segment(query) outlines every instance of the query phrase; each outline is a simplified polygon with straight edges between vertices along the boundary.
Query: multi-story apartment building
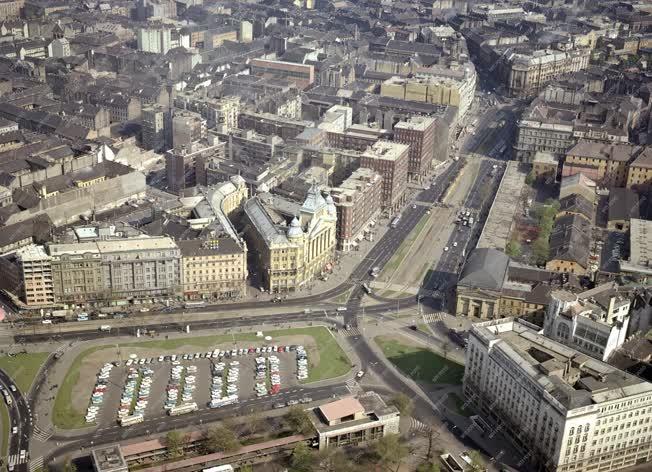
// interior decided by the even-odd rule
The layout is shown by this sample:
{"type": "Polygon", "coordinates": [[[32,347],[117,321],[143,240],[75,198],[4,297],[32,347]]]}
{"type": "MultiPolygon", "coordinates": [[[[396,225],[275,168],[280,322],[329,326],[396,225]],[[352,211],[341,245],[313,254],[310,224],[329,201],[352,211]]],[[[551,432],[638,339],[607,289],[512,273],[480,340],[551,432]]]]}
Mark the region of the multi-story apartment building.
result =
{"type": "Polygon", "coordinates": [[[610,144],[581,140],[567,152],[562,171],[563,177],[581,173],[601,185],[609,187],[625,187],[628,179],[628,164],[642,152],[642,147],[625,144],[610,144]]]}
{"type": "Polygon", "coordinates": [[[431,168],[434,155],[434,145],[436,121],[433,117],[415,116],[407,120],[398,122],[394,128],[394,141],[405,144],[410,146],[409,154],[408,173],[409,179],[419,181],[428,173],[431,168]]]}
{"type": "Polygon", "coordinates": [[[410,146],[404,144],[386,141],[378,141],[361,155],[360,166],[372,169],[383,177],[383,184],[381,204],[384,209],[390,212],[396,211],[405,201],[405,194],[407,187],[407,180],[410,146]]]}
{"type": "Polygon", "coordinates": [[[198,240],[179,240],[178,244],[181,254],[182,263],[181,268],[182,291],[185,298],[190,299],[208,298],[227,299],[238,298],[245,295],[247,273],[246,246],[242,247],[233,239],[227,237],[218,239],[198,240]]]}
{"type": "Polygon", "coordinates": [[[525,52],[508,52],[503,56],[505,63],[505,70],[507,78],[507,91],[512,95],[522,97],[532,96],[536,94],[547,84],[565,74],[588,68],[591,50],[587,48],[565,51],[540,50],[525,52]]]}
{"type": "Polygon", "coordinates": [[[293,83],[300,89],[305,89],[315,82],[315,70],[313,65],[273,60],[255,59],[250,60],[250,67],[252,75],[256,75],[266,77],[276,77],[285,79],[293,83]]]}
{"type": "Polygon", "coordinates": [[[337,238],[338,250],[349,251],[358,246],[358,242],[364,237],[367,230],[375,224],[374,220],[379,214],[381,209],[378,203],[382,197],[382,177],[372,169],[364,168],[359,168],[338,187],[331,189],[331,195],[337,210],[337,238]]]}
{"type": "Polygon", "coordinates": [[[499,428],[525,455],[528,470],[542,470],[554,472],[587,471],[593,470],[612,471],[643,463],[652,459],[652,384],[539,334],[539,327],[517,319],[507,318],[474,324],[471,329],[466,354],[464,381],[464,394],[490,428],[499,428]]]}
{"type": "Polygon", "coordinates": [[[238,127],[238,117],[240,110],[240,98],[236,96],[226,96],[218,99],[212,98],[197,97],[190,94],[178,94],[174,99],[175,107],[191,111],[199,114],[206,119],[206,124],[208,128],[218,128],[221,132],[225,133],[238,127]]]}
{"type": "Polygon", "coordinates": [[[0,20],[4,20],[14,18],[20,18],[20,9],[24,6],[25,0],[2,0],[0,3],[0,20]]]}
{"type": "Polygon", "coordinates": [[[150,27],[152,28],[139,28],[136,35],[137,39],[137,48],[141,51],[160,54],[166,54],[171,48],[171,29],[163,27],[159,28],[150,27]]]}
{"type": "Polygon", "coordinates": [[[262,276],[264,289],[275,293],[293,291],[309,286],[312,280],[329,271],[333,261],[336,244],[336,233],[337,211],[331,196],[324,198],[317,186],[312,186],[302,206],[268,194],[261,194],[247,201],[244,208],[248,227],[245,233],[251,247],[256,249],[258,269],[262,276]]]}
{"type": "Polygon", "coordinates": [[[634,160],[630,162],[627,172],[627,180],[626,187],[641,190],[649,190],[652,186],[652,147],[647,145],[643,150],[634,160]]]}
{"type": "Polygon", "coordinates": [[[140,299],[161,296],[172,296],[178,293],[181,287],[180,270],[180,250],[170,237],[138,237],[136,238],[121,238],[88,242],[51,244],[46,248],[51,258],[54,295],[56,302],[85,302],[140,299]]]}
{"type": "Polygon", "coordinates": [[[172,118],[172,147],[177,150],[184,147],[188,148],[191,144],[199,141],[206,137],[207,130],[206,121],[197,113],[186,111],[176,111],[172,118]]]}
{"type": "Polygon", "coordinates": [[[564,290],[555,290],[551,292],[551,300],[544,318],[544,334],[554,340],[586,354],[606,362],[613,352],[625,342],[629,323],[629,311],[631,303],[629,298],[618,293],[617,287],[610,283],[606,283],[587,291],[577,294],[564,290]]]}
{"type": "Polygon", "coordinates": [[[163,152],[172,147],[172,126],[170,109],[161,105],[155,104],[146,106],[142,110],[141,124],[142,134],[142,144],[143,148],[157,152],[163,152]]]}
{"type": "Polygon", "coordinates": [[[31,245],[22,248],[17,251],[17,260],[22,279],[22,299],[26,305],[33,307],[41,305],[45,306],[54,304],[54,295],[51,257],[47,254],[42,246],[35,245],[31,245]]]}

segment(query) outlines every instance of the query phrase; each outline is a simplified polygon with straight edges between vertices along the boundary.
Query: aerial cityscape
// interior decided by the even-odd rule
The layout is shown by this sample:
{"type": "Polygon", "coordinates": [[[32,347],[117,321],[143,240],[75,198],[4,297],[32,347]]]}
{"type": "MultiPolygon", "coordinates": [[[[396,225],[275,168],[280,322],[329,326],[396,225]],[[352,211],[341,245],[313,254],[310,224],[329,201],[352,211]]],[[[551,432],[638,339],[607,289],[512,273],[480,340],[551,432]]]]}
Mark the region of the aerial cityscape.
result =
{"type": "Polygon", "coordinates": [[[0,472],[652,472],[652,0],[0,0],[0,472]]]}

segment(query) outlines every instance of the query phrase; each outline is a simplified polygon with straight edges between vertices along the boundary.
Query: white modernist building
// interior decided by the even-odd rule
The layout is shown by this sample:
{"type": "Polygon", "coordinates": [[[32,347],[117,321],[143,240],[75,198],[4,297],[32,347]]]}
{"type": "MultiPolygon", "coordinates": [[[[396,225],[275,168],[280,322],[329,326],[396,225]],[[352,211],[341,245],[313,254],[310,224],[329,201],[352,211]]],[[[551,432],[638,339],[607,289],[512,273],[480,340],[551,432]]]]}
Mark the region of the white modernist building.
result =
{"type": "Polygon", "coordinates": [[[652,384],[552,340],[539,333],[539,327],[518,319],[506,318],[476,324],[472,327],[467,348],[464,381],[464,393],[486,422],[504,432],[523,453],[530,463],[523,470],[541,470],[557,472],[584,471],[613,471],[652,460],[652,384]]]}
{"type": "Polygon", "coordinates": [[[552,339],[598,359],[606,361],[614,351],[625,342],[629,323],[629,311],[631,303],[629,298],[618,294],[617,288],[612,283],[608,283],[577,295],[564,290],[556,290],[551,293],[551,300],[544,318],[544,334],[552,339]]]}

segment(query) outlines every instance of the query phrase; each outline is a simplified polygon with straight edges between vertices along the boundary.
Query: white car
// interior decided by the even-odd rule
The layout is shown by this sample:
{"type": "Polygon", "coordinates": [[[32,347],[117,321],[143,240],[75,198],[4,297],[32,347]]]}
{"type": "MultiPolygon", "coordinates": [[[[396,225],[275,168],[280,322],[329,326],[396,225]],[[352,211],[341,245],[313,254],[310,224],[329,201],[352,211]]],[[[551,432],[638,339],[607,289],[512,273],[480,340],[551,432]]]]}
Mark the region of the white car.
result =
{"type": "Polygon", "coordinates": [[[357,372],[356,377],[358,378],[362,378],[364,376],[365,372],[361,370],[357,372]]]}
{"type": "Polygon", "coordinates": [[[456,243],[455,241],[453,244],[453,247],[457,247],[458,245],[457,241],[456,243]]]}
{"type": "Polygon", "coordinates": [[[444,249],[445,252],[449,251],[449,247],[447,245],[444,249]]]}

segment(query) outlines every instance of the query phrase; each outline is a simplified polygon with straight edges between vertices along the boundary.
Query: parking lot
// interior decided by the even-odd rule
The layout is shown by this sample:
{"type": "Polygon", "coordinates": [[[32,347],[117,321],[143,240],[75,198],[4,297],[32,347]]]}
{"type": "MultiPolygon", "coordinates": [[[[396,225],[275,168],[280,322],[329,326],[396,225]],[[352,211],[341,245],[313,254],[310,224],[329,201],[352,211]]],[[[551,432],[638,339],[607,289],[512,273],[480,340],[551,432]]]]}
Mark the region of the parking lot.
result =
{"type": "Polygon", "coordinates": [[[199,409],[216,408],[254,397],[261,397],[275,394],[299,384],[299,380],[307,376],[307,355],[301,346],[277,346],[253,347],[229,351],[212,351],[139,358],[132,354],[127,360],[107,362],[100,370],[92,391],[88,393],[89,405],[86,417],[87,424],[105,425],[118,423],[126,426],[167,414],[173,415],[190,413],[199,409]]]}

